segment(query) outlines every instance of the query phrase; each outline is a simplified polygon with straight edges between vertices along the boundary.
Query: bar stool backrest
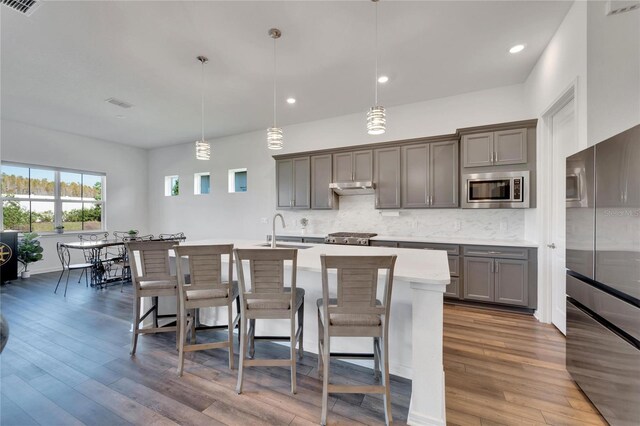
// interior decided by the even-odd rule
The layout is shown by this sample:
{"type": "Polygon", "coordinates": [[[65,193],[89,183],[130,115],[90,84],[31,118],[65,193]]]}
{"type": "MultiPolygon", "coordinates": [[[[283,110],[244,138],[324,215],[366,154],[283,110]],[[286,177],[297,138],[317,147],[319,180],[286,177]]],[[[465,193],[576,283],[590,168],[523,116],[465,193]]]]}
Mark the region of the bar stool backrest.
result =
{"type": "Polygon", "coordinates": [[[174,250],[176,254],[176,262],[179,282],[184,286],[184,275],[182,265],[182,258],[188,255],[190,281],[189,290],[198,290],[225,289],[229,291],[231,283],[233,279],[233,244],[227,245],[198,245],[180,246],[174,245],[174,250]],[[228,281],[223,281],[222,272],[222,255],[228,256],[228,281]]]}
{"type": "Polygon", "coordinates": [[[163,281],[167,280],[176,281],[176,276],[171,274],[169,263],[169,252],[176,243],[172,241],[147,241],[143,242],[138,241],[125,243],[129,254],[129,259],[132,266],[132,279],[138,289],[141,281],[163,281]]]}
{"type": "Polygon", "coordinates": [[[235,254],[241,303],[244,307],[249,299],[270,300],[289,300],[289,307],[294,306],[296,298],[295,292],[296,286],[297,254],[297,249],[234,249],[235,254]],[[291,293],[285,293],[284,267],[285,261],[291,261],[291,272],[290,281],[291,293]],[[243,267],[243,261],[249,261],[249,265],[251,289],[247,289],[243,267]]]}
{"type": "Polygon", "coordinates": [[[57,241],[57,253],[63,269],[68,269],[70,262],[70,252],[68,248],[61,243],[57,241]]]}
{"type": "Polygon", "coordinates": [[[321,255],[323,303],[327,319],[332,314],[370,314],[383,315],[388,319],[393,281],[394,268],[397,256],[331,256],[321,255]],[[336,269],[337,277],[337,303],[330,306],[328,269],[336,269]],[[382,305],[377,304],[378,275],[380,270],[384,270],[386,274],[385,284],[383,292],[382,305]]]}
{"type": "Polygon", "coordinates": [[[161,240],[181,241],[185,241],[186,237],[184,233],[183,232],[180,232],[176,233],[163,233],[158,235],[158,239],[161,240]]]}
{"type": "Polygon", "coordinates": [[[107,240],[110,233],[106,232],[101,232],[99,233],[82,233],[78,234],[78,237],[80,241],[98,241],[107,240]]]}

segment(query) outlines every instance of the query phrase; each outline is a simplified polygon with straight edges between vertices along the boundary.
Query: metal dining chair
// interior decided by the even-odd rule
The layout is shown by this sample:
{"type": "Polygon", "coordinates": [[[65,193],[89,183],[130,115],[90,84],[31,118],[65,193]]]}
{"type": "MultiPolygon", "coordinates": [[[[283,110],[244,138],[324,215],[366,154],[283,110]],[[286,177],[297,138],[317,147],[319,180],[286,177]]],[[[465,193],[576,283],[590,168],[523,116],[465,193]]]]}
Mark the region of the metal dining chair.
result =
{"type": "Polygon", "coordinates": [[[184,233],[183,232],[180,232],[176,233],[163,233],[158,235],[157,239],[160,240],[181,241],[185,241],[186,237],[184,233]]]}
{"type": "Polygon", "coordinates": [[[82,270],[80,277],[81,278],[84,273],[86,284],[88,287],[88,275],[89,271],[93,266],[91,262],[72,264],[70,262],[70,253],[69,248],[63,245],[63,243],[57,242],[57,253],[62,266],[62,271],[59,278],[56,286],[54,290],[55,295],[65,272],[67,272],[67,277],[65,285],[64,294],[65,298],[67,290],[70,272],[73,270],[82,270]]]}
{"type": "Polygon", "coordinates": [[[323,382],[321,424],[326,425],[329,393],[368,393],[383,394],[386,425],[391,424],[392,420],[388,357],[389,349],[388,330],[394,269],[397,256],[331,256],[321,255],[322,285],[323,297],[317,300],[318,316],[318,372],[322,372],[323,382]],[[374,358],[375,377],[379,376],[382,363],[382,385],[338,385],[329,383],[330,360],[332,358],[374,358]],[[373,337],[373,354],[331,354],[330,349],[330,337],[373,337]],[[386,273],[382,302],[377,299],[378,275],[381,270],[386,273]],[[328,270],[336,270],[336,297],[330,297],[328,270]]]}
{"type": "Polygon", "coordinates": [[[289,366],[291,370],[291,392],[296,394],[296,342],[299,346],[298,353],[303,354],[304,289],[296,287],[297,265],[297,249],[234,249],[238,278],[241,312],[241,331],[238,380],[236,390],[239,395],[242,391],[244,372],[244,366],[289,366]],[[261,320],[274,319],[288,319],[290,323],[290,333],[288,337],[263,336],[263,340],[288,340],[290,344],[290,357],[286,359],[251,359],[246,356],[248,339],[252,340],[261,338],[255,336],[255,323],[257,319],[261,320]],[[291,262],[290,287],[285,287],[284,278],[284,269],[285,261],[291,262]],[[245,260],[249,262],[251,288],[248,288],[243,269],[245,260]],[[252,328],[248,330],[248,321],[252,321],[252,328]],[[296,329],[296,313],[298,320],[296,329]]]}

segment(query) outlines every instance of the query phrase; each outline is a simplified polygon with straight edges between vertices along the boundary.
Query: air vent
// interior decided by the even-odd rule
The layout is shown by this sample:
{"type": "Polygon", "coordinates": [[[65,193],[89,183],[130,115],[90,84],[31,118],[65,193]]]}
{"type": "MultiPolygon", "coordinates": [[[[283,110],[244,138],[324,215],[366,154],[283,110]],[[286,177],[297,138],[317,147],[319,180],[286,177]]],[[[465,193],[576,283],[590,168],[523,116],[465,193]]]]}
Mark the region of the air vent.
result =
{"type": "Polygon", "coordinates": [[[133,105],[121,100],[114,98],[110,98],[105,100],[105,102],[107,102],[119,107],[127,109],[132,107],[133,105]]]}
{"type": "Polygon", "coordinates": [[[606,14],[607,16],[619,14],[632,11],[640,8],[640,1],[615,0],[607,1],[606,8],[606,14]]]}
{"type": "Polygon", "coordinates": [[[31,16],[40,5],[43,2],[40,0],[2,0],[2,4],[7,6],[27,16],[31,16]]]}

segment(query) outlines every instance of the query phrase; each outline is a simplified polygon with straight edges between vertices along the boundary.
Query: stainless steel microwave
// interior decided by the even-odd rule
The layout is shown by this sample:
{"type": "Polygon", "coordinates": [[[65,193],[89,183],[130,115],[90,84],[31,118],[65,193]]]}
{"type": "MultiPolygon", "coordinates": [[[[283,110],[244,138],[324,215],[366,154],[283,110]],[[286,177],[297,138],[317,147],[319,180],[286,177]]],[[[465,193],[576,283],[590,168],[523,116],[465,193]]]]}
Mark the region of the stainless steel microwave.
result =
{"type": "Polygon", "coordinates": [[[464,195],[462,198],[462,208],[529,208],[529,190],[530,186],[529,175],[529,171],[516,171],[514,172],[500,172],[469,174],[463,175],[464,195]]]}

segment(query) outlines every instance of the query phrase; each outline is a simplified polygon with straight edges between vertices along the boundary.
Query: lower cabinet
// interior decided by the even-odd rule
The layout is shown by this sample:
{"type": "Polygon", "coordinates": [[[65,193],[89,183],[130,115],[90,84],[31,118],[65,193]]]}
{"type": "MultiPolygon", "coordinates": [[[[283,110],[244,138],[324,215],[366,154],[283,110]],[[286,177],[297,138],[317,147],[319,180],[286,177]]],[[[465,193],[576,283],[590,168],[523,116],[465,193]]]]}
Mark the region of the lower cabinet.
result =
{"type": "Polygon", "coordinates": [[[476,257],[464,257],[464,299],[474,300],[520,306],[528,306],[528,262],[524,260],[500,259],[476,257]]]}

